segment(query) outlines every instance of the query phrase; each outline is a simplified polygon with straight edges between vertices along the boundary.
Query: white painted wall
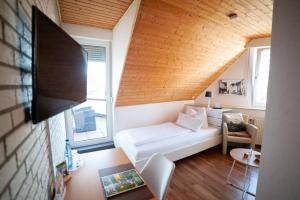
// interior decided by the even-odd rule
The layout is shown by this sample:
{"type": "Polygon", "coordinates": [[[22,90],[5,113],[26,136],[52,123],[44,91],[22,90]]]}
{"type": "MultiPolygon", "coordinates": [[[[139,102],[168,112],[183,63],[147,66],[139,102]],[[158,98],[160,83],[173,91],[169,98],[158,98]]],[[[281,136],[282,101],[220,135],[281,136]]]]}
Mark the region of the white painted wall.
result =
{"type": "Polygon", "coordinates": [[[300,69],[299,65],[300,61],[300,42],[299,38],[300,30],[300,1],[290,0],[281,1],[275,0],[273,12],[273,22],[271,66],[270,70],[268,96],[265,131],[262,148],[262,160],[260,170],[260,175],[258,184],[257,197],[258,200],[266,200],[299,199],[300,195],[300,161],[299,157],[300,147],[300,128],[299,124],[300,118],[300,94],[299,90],[300,80],[300,69]]]}
{"type": "Polygon", "coordinates": [[[188,100],[186,101],[180,101],[168,102],[149,104],[129,106],[123,106],[115,108],[115,133],[125,129],[138,127],[150,125],[157,124],[170,121],[175,121],[177,118],[179,112],[183,111],[185,104],[191,104],[195,102],[192,100],[188,100]]]}
{"type": "Polygon", "coordinates": [[[113,79],[112,77],[113,98],[115,101],[117,95],[120,82],[125,62],[132,35],[134,29],[135,23],[139,9],[140,4],[140,0],[134,0],[133,2],[114,28],[113,31],[112,54],[112,71],[113,79]]]}
{"type": "MultiPolygon", "coordinates": [[[[261,39],[257,39],[253,40],[248,43],[248,47],[238,60],[233,64],[219,77],[206,89],[212,91],[214,95],[211,101],[212,105],[219,103],[225,107],[252,108],[252,68],[253,63],[252,62],[252,57],[254,49],[249,47],[255,47],[270,46],[270,38],[263,38],[261,39]],[[225,95],[219,94],[219,79],[245,79],[247,83],[247,96],[231,95],[225,95]]],[[[208,99],[205,96],[205,91],[199,95],[194,101],[198,104],[207,104],[208,99]]]]}
{"type": "MultiPolygon", "coordinates": [[[[214,105],[214,103],[219,103],[224,106],[233,107],[231,106],[238,107],[251,107],[251,67],[249,61],[250,63],[250,49],[247,49],[235,63],[231,66],[218,78],[205,90],[213,91],[213,97],[211,101],[212,105],[214,105]],[[245,79],[247,82],[247,95],[245,96],[231,95],[225,95],[219,94],[219,80],[222,79],[245,79]]],[[[205,97],[205,91],[199,95],[196,99],[195,102],[199,104],[205,103],[209,100],[205,97]]]]}
{"type": "Polygon", "coordinates": [[[67,33],[73,37],[79,38],[95,39],[107,41],[111,41],[113,38],[113,34],[112,30],[105,29],[87,26],[71,24],[66,23],[62,23],[62,27],[67,33]]]}

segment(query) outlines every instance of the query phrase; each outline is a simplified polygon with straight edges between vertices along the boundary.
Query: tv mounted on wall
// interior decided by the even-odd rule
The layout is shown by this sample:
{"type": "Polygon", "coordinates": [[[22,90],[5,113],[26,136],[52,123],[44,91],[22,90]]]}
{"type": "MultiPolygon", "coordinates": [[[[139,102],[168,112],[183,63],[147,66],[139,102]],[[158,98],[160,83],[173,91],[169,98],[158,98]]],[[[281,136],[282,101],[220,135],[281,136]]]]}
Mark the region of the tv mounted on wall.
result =
{"type": "Polygon", "coordinates": [[[33,5],[32,26],[32,47],[33,51],[32,56],[32,73],[33,89],[32,112],[32,119],[33,123],[37,123],[86,101],[87,91],[87,54],[81,46],[50,19],[37,8],[33,5]]]}

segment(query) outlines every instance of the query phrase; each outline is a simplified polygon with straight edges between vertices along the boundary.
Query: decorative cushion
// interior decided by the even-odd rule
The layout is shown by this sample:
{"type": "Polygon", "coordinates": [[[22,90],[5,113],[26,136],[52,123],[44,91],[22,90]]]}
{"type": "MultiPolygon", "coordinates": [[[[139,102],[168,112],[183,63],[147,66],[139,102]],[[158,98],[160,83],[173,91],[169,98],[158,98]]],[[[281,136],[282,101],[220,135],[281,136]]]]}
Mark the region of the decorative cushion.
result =
{"type": "Polygon", "coordinates": [[[247,130],[245,124],[243,120],[243,116],[242,113],[225,113],[224,115],[225,121],[227,124],[229,133],[230,132],[239,132],[247,130]]]}
{"type": "Polygon", "coordinates": [[[208,121],[207,117],[206,108],[201,107],[197,107],[187,106],[185,110],[185,114],[189,115],[196,118],[200,118],[203,119],[203,123],[201,128],[208,128],[208,121]]]}
{"type": "Polygon", "coordinates": [[[197,114],[194,115],[195,118],[199,118],[203,119],[203,123],[201,128],[208,128],[208,121],[207,117],[206,108],[197,108],[197,112],[198,110],[197,114]]]}
{"type": "Polygon", "coordinates": [[[189,115],[183,113],[179,113],[176,123],[178,125],[185,128],[190,129],[194,131],[198,131],[202,126],[203,122],[203,119],[199,118],[196,118],[189,115]]]}
{"type": "Polygon", "coordinates": [[[224,113],[225,120],[228,124],[229,122],[238,123],[243,122],[243,117],[242,113],[224,113]]]}
{"type": "Polygon", "coordinates": [[[232,132],[236,132],[245,131],[246,129],[245,123],[243,122],[237,123],[229,122],[228,124],[227,122],[228,130],[228,131],[232,132]]]}
{"type": "Polygon", "coordinates": [[[250,138],[251,136],[246,132],[228,132],[228,136],[243,137],[250,138]]]}
{"type": "Polygon", "coordinates": [[[185,112],[185,114],[192,116],[195,116],[193,115],[197,114],[197,110],[190,106],[187,106],[185,112]]]}

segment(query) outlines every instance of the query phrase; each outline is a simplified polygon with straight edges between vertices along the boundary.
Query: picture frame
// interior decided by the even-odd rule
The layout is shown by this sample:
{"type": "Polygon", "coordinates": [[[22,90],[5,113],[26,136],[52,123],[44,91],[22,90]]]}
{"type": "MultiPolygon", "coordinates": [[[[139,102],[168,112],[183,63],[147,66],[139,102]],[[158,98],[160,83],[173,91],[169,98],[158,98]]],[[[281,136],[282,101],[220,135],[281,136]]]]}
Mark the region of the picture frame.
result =
{"type": "Polygon", "coordinates": [[[244,79],[232,80],[225,80],[221,79],[220,81],[219,79],[219,94],[230,95],[246,96],[246,81],[244,79]]]}

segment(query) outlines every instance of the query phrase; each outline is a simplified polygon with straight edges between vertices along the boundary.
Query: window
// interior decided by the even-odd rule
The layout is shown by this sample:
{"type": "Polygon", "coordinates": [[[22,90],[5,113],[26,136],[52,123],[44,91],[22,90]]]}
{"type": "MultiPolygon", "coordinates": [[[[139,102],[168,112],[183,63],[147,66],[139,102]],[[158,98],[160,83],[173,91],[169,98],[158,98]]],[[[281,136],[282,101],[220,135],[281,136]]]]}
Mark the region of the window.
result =
{"type": "Polygon", "coordinates": [[[268,81],[269,77],[270,61],[270,48],[257,48],[256,50],[256,54],[254,54],[254,58],[256,61],[254,62],[253,79],[253,106],[262,107],[266,107],[267,95],[268,81]]]}
{"type": "Polygon", "coordinates": [[[112,105],[110,100],[111,96],[111,75],[109,58],[110,56],[109,43],[103,42],[98,42],[92,43],[83,39],[82,43],[88,42],[88,44],[82,46],[88,53],[87,80],[87,101],[76,106],[66,112],[66,124],[68,137],[72,147],[79,147],[98,144],[112,141],[112,105]]]}
{"type": "Polygon", "coordinates": [[[92,61],[88,61],[88,72],[87,78],[88,76],[87,83],[87,98],[100,100],[106,98],[106,93],[105,95],[106,89],[106,64],[104,61],[100,62],[92,61]]]}

